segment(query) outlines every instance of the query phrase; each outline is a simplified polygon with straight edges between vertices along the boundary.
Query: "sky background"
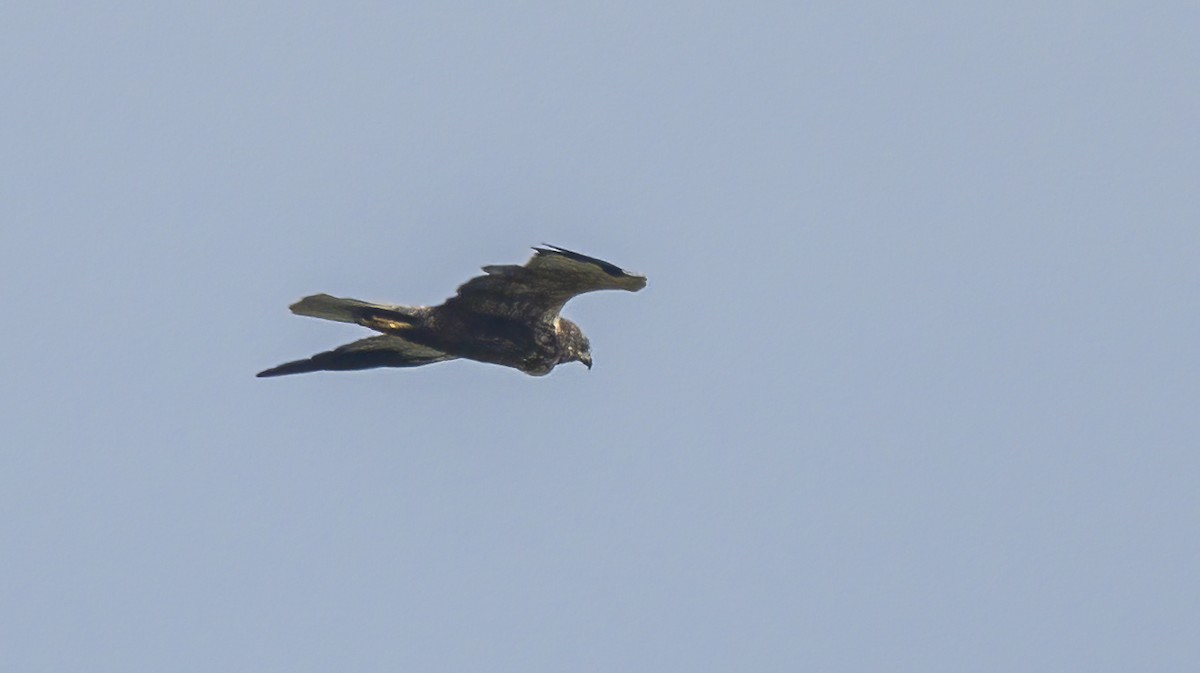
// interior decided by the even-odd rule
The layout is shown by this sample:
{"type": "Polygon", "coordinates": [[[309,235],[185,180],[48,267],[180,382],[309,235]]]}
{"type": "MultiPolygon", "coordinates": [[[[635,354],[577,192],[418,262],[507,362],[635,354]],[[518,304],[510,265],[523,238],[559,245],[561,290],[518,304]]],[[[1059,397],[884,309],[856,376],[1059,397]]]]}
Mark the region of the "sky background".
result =
{"type": "Polygon", "coordinates": [[[13,672],[386,672],[1194,671],[1200,658],[1200,301],[1200,11],[1194,3],[781,3],[17,2],[0,9],[0,294],[6,318],[0,336],[0,669],[13,672]],[[287,304],[310,293],[436,305],[484,264],[521,263],[542,241],[583,251],[650,277],[643,293],[592,293],[565,309],[593,341],[595,369],[564,365],[544,379],[462,360],[423,368],[255,379],[254,372],[365,336],[364,329],[291,316],[287,304]]]}

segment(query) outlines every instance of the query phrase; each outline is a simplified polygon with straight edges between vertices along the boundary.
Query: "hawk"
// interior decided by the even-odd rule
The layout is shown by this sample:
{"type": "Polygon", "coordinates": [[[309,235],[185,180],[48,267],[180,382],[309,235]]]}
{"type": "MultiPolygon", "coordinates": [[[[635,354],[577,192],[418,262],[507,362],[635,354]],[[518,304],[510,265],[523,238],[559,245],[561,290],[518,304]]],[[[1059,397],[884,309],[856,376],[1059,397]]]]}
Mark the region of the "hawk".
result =
{"type": "Polygon", "coordinates": [[[307,296],[289,307],[294,314],[361,325],[381,333],[302,360],[285,363],[258,373],[258,378],[327,370],[341,371],[388,367],[414,367],[461,358],[512,367],[532,376],[545,376],[558,364],[577,361],[591,369],[592,361],[589,341],[576,324],[558,315],[566,302],[578,295],[592,291],[615,289],[637,292],[647,285],[646,277],[624,270],[607,262],[554,246],[534,247],[535,255],[524,265],[495,265],[482,267],[486,274],[473,278],[459,287],[455,295],[438,306],[404,306],[372,303],[322,294],[307,296]]]}

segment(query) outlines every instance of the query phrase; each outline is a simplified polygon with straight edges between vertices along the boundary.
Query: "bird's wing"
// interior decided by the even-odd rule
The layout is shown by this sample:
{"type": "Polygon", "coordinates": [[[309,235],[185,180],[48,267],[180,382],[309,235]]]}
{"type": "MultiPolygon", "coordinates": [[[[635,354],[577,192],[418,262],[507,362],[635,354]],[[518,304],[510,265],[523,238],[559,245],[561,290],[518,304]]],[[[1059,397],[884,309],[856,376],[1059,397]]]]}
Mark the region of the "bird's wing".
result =
{"type": "Polygon", "coordinates": [[[566,302],[577,295],[598,290],[616,289],[636,292],[646,286],[645,276],[626,271],[608,262],[549,245],[535,248],[535,255],[524,265],[499,265],[482,267],[486,275],[475,277],[458,288],[456,295],[445,302],[443,307],[484,315],[552,320],[566,302]]]}
{"type": "Polygon", "coordinates": [[[420,345],[395,335],[383,335],[366,338],[329,351],[319,353],[309,358],[286,363],[259,373],[257,377],[267,377],[326,370],[357,370],[384,367],[414,367],[454,359],[456,357],[435,349],[420,345]]]}

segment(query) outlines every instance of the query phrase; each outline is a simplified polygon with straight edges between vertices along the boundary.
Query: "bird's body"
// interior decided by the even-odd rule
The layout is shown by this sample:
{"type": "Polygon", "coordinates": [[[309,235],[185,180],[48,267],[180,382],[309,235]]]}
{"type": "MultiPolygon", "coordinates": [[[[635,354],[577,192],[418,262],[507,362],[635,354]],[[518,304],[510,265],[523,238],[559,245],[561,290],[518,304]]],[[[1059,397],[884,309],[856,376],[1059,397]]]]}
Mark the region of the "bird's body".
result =
{"type": "Polygon", "coordinates": [[[646,284],[645,277],[625,271],[609,263],[560,248],[549,246],[535,249],[536,253],[524,266],[506,265],[483,267],[486,274],[472,279],[460,287],[456,295],[437,307],[378,304],[320,294],[307,297],[290,306],[295,314],[362,325],[382,333],[303,360],[290,362],[257,374],[262,377],[326,370],[354,370],[381,367],[411,367],[460,358],[508,366],[535,376],[547,375],[558,364],[577,360],[591,367],[590,344],[577,325],[559,315],[562,306],[573,297],[586,292],[605,289],[641,290],[646,284]]]}

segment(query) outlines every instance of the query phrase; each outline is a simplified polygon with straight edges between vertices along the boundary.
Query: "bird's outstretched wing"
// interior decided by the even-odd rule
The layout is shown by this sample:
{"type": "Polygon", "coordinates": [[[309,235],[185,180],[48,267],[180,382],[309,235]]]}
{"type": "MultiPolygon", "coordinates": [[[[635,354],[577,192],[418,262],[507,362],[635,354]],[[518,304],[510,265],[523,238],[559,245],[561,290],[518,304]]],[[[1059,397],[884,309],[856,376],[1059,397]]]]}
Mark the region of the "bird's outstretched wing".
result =
{"type": "Polygon", "coordinates": [[[486,275],[475,277],[458,288],[456,295],[445,302],[441,308],[465,311],[474,314],[537,320],[553,320],[566,302],[577,295],[598,290],[623,290],[635,292],[645,287],[647,281],[644,276],[626,271],[608,262],[554,246],[534,247],[535,255],[524,265],[496,265],[483,267],[486,275]]]}
{"type": "Polygon", "coordinates": [[[269,377],[326,370],[358,370],[383,367],[414,367],[449,360],[456,358],[438,350],[417,344],[395,335],[383,335],[363,339],[332,350],[316,354],[310,358],[286,363],[258,373],[257,377],[269,377]]]}

